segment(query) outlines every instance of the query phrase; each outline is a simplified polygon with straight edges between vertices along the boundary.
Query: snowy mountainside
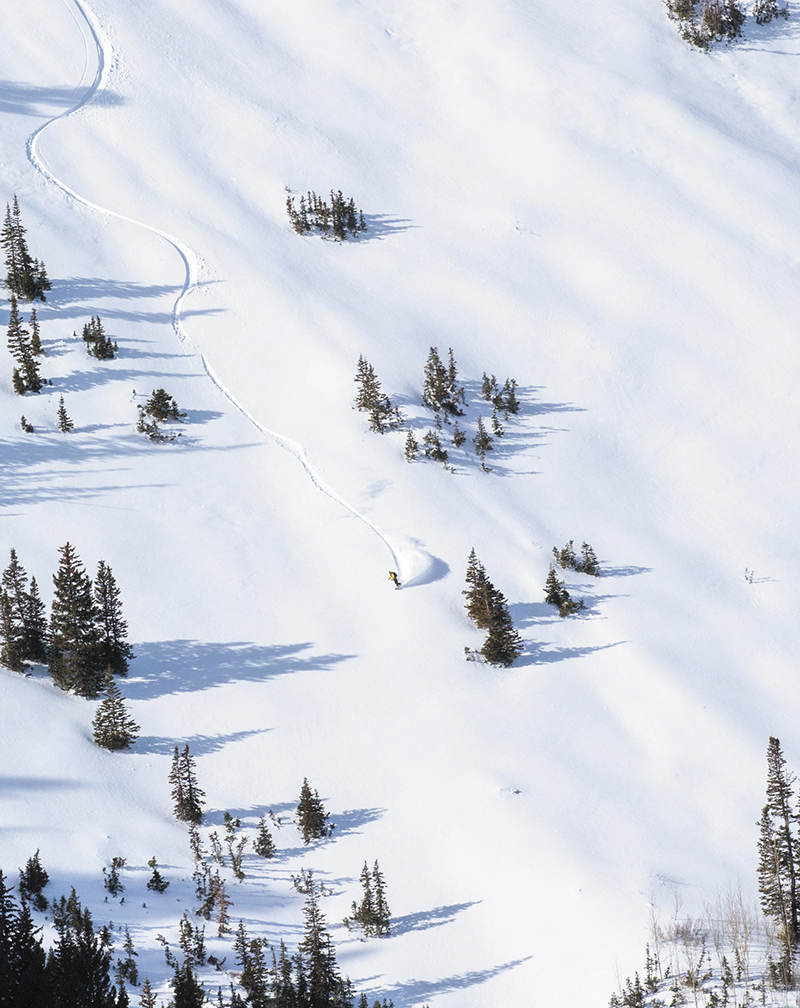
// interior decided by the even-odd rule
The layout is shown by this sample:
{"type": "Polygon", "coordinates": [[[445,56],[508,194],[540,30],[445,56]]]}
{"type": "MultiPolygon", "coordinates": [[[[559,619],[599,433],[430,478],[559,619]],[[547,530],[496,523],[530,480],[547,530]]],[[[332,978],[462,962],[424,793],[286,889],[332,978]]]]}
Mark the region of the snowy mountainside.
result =
{"type": "MultiPolygon", "coordinates": [[[[73,883],[102,921],[101,868],[118,854],[140,869],[154,853],[176,882],[175,921],[189,899],[186,830],[172,820],[166,778],[173,744],[190,741],[213,816],[289,807],[307,775],[343,828],[333,843],[292,853],[242,890],[249,924],[272,939],[297,933],[300,901],[287,877],[307,865],[337,884],[324,909],[333,922],[349,911],[362,861],[380,859],[400,928],[393,939],[363,945],[336,930],[340,962],[359,986],[400,1005],[605,1004],[618,978],[641,963],[650,901],[664,898],[664,878],[680,882],[690,902],[739,876],[752,891],[766,737],[780,736],[791,764],[800,765],[796,716],[797,479],[792,454],[797,435],[797,25],[748,27],[746,41],[704,57],[683,45],[657,2],[528,6],[515,0],[431,4],[302,0],[289,5],[148,0],[133,9],[112,1],[36,0],[8,17],[0,108],[0,165],[7,199],[19,195],[32,252],[44,259],[55,286],[40,315],[51,387],[22,401],[10,389],[11,360],[2,349],[3,541],[46,589],[62,543],[72,541],[91,572],[102,557],[114,568],[138,657],[123,688],[144,736],[129,754],[104,754],[89,741],[94,704],[58,693],[43,676],[4,675],[2,869],[12,873],[38,846],[60,892],[73,883]],[[371,435],[353,406],[355,362],[362,353],[420,435],[432,421],[418,401],[429,346],[452,347],[471,402],[465,422],[474,434],[483,371],[518,380],[523,408],[482,474],[472,456],[457,456],[455,473],[402,459],[403,434],[371,435]],[[527,651],[508,672],[464,662],[464,649],[481,643],[461,608],[465,561],[472,546],[509,602],[527,651]],[[291,233],[285,213],[286,190],[352,193],[369,220],[366,237],[339,245],[291,233]],[[590,604],[585,618],[561,620],[541,600],[552,547],[573,538],[596,546],[605,577],[567,579],[590,604]],[[163,384],[189,414],[182,445],[152,446],[135,430],[137,398],[163,384]],[[122,350],[117,361],[93,362],[71,334],[97,312],[122,350]],[[175,238],[198,274],[180,303],[181,341],[171,323],[187,270],[176,247],[150,228],[175,238]],[[55,409],[62,393],[77,430],[55,431],[55,409]],[[39,134],[34,151],[50,179],[26,155],[31,132],[76,107],[39,134]],[[387,570],[398,569],[405,589],[392,591],[387,570]],[[22,411],[38,433],[19,432],[22,411]]],[[[165,910],[140,913],[131,873],[127,917],[154,981],[168,975],[154,936],[170,924],[165,910]]]]}

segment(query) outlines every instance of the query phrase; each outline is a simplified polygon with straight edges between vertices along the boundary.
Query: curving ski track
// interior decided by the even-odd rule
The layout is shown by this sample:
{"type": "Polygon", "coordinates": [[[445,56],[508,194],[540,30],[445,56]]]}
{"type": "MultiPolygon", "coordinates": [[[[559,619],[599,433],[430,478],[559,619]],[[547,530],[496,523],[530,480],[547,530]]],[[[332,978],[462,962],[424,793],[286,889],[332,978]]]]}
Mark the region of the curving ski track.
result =
{"type": "MultiPolygon", "coordinates": [[[[190,342],[181,320],[181,306],[184,299],[196,287],[198,270],[195,253],[177,238],[155,227],[93,203],[73,190],[52,172],[38,149],[38,142],[43,133],[55,123],[74,114],[90,103],[107,82],[110,68],[111,43],[91,8],[82,0],[61,0],[75,17],[74,7],[86,23],[96,48],[97,68],[93,82],[80,100],[71,108],[47,121],[32,133],[26,142],[26,153],[34,168],[69,197],[82,205],[99,213],[125,221],[148,230],[167,243],[179,254],[184,266],[184,283],[172,309],[172,327],[181,342],[190,342]]],[[[391,554],[393,566],[403,575],[403,565],[394,546],[380,528],[353,507],[324,482],[313,469],[302,446],[296,442],[264,426],[246,409],[215,375],[204,354],[197,349],[205,372],[210,380],[235,408],[241,412],[259,432],[270,438],[280,447],[293,455],[302,466],[315,487],[364,523],[381,539],[391,554]]],[[[410,583],[419,582],[422,574],[417,572],[410,583]]]]}

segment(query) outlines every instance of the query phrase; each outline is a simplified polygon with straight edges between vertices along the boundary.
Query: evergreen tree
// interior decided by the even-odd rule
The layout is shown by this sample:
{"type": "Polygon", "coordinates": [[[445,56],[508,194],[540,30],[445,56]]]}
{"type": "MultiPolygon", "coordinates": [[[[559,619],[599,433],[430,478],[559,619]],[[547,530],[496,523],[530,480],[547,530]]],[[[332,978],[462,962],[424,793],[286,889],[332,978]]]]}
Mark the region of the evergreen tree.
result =
{"type": "Polygon", "coordinates": [[[63,433],[70,432],[74,427],[74,423],[67,413],[65,406],[63,394],[59,399],[59,405],[57,413],[58,420],[57,425],[59,430],[63,433]]]}
{"type": "Polygon", "coordinates": [[[12,294],[9,323],[7,335],[8,348],[18,367],[14,369],[13,382],[15,393],[23,395],[30,391],[38,393],[45,383],[39,372],[39,365],[36,359],[30,335],[27,330],[22,327],[22,322],[16,300],[12,294]]]}
{"type": "MultiPolygon", "coordinates": [[[[0,871],[0,998],[6,992],[14,992],[16,987],[15,937],[18,914],[18,909],[12,895],[12,889],[6,883],[2,871],[0,871]]],[[[15,1003],[9,998],[10,1004],[15,1003]]]]}
{"type": "Polygon", "coordinates": [[[780,973],[783,987],[788,990],[794,983],[794,958],[798,945],[798,919],[800,915],[798,884],[798,816],[794,809],[793,776],[787,772],[779,740],[770,736],[767,755],[767,801],[762,812],[758,845],[759,862],[758,867],[759,890],[762,910],[776,925],[781,948],[780,973]]]}
{"type": "Polygon", "coordinates": [[[599,563],[595,552],[591,546],[587,543],[583,542],[581,548],[581,556],[579,570],[594,577],[600,577],[600,572],[599,563]]]}
{"type": "Polygon", "coordinates": [[[558,607],[560,617],[566,617],[572,615],[585,608],[583,600],[576,600],[572,599],[565,587],[563,582],[558,579],[554,568],[550,566],[545,586],[545,602],[558,607]]]}
{"type": "Polygon", "coordinates": [[[170,882],[164,879],[158,869],[156,858],[152,857],[147,863],[152,870],[152,874],[147,883],[147,889],[158,893],[163,894],[169,886],[170,882]]]}
{"type": "Polygon", "coordinates": [[[487,637],[481,649],[481,653],[488,664],[501,667],[511,667],[524,650],[524,646],[521,637],[514,627],[511,617],[504,599],[496,607],[495,613],[492,623],[488,629],[487,637]]]}
{"type": "Polygon", "coordinates": [[[574,550],[573,540],[571,540],[560,550],[554,547],[552,551],[556,562],[562,570],[569,569],[578,570],[577,559],[574,550]]]}
{"type": "Polygon", "coordinates": [[[123,618],[119,591],[110,567],[101,559],[93,586],[94,598],[98,616],[99,658],[114,675],[127,675],[129,660],[134,657],[133,650],[126,640],[127,634],[127,623],[123,618]]]}
{"type": "Polygon", "coordinates": [[[82,696],[92,698],[98,696],[102,689],[105,671],[100,663],[97,627],[97,613],[92,594],[92,585],[79,558],[71,545],[67,543],[60,550],[61,558],[58,571],[53,577],[55,589],[51,612],[49,667],[56,685],[65,690],[72,690],[82,696]]]}
{"type": "Polygon", "coordinates": [[[127,926],[124,928],[125,934],[125,938],[123,944],[124,958],[118,958],[115,971],[121,990],[123,985],[123,981],[126,981],[133,986],[139,986],[139,981],[138,968],[135,960],[138,955],[127,926]]]}
{"type": "Polygon", "coordinates": [[[45,294],[51,287],[44,265],[30,255],[21,216],[18,200],[15,195],[12,208],[7,205],[5,219],[0,238],[0,242],[5,252],[6,278],[6,286],[12,294],[25,300],[46,300],[45,294]]]}
{"type": "Polygon", "coordinates": [[[436,347],[431,347],[424,369],[422,403],[438,415],[442,414],[445,418],[463,415],[463,411],[459,408],[459,404],[464,398],[464,390],[457,385],[457,370],[451,349],[449,353],[450,368],[445,368],[436,347]]]}
{"type": "Polygon", "coordinates": [[[266,817],[262,815],[259,820],[258,834],[254,844],[254,852],[260,856],[268,859],[274,857],[276,851],[276,847],[271,833],[266,824],[266,817]]]}
{"type": "Polygon", "coordinates": [[[466,578],[468,588],[462,593],[467,597],[465,607],[470,618],[479,629],[486,629],[488,633],[481,652],[487,663],[504,667],[510,667],[523,650],[522,640],[514,628],[505,597],[489,580],[484,567],[478,560],[473,548],[468,559],[466,578]]]}
{"type": "Polygon", "coordinates": [[[140,1008],[157,1008],[157,1004],[156,997],[152,990],[149,979],[146,976],[142,989],[140,1000],[140,1008]]]}
{"type": "Polygon", "coordinates": [[[176,965],[173,976],[169,982],[173,990],[173,999],[171,1003],[171,1008],[202,1008],[205,1002],[205,993],[193,970],[191,963],[186,961],[181,965],[176,965]]]}
{"type": "Polygon", "coordinates": [[[298,205],[295,207],[295,197],[291,195],[287,189],[286,209],[294,231],[299,234],[306,234],[316,231],[323,237],[331,236],[335,241],[343,241],[367,229],[362,211],[356,209],[353,198],[345,199],[341,190],[330,193],[331,201],[330,205],[313,191],[299,197],[298,205]]]}
{"type": "Polygon", "coordinates": [[[104,886],[111,895],[115,898],[125,890],[125,886],[122,882],[119,873],[120,869],[125,865],[126,859],[116,856],[112,858],[112,863],[110,873],[103,867],[104,882],[104,886]]]}
{"type": "Polygon", "coordinates": [[[41,342],[41,335],[40,328],[37,316],[36,308],[32,308],[30,318],[30,348],[34,356],[44,356],[45,352],[41,342]]]}
{"type": "Polygon", "coordinates": [[[453,430],[452,441],[454,447],[461,448],[466,443],[467,437],[463,430],[459,426],[457,421],[455,421],[453,430]]]}
{"type": "Polygon", "coordinates": [[[398,409],[392,406],[390,399],[381,393],[381,386],[372,366],[360,355],[355,380],[358,387],[356,396],[354,401],[357,409],[368,413],[368,421],[370,431],[383,434],[390,430],[396,430],[403,426],[404,420],[398,409]]]}
{"type": "Polygon", "coordinates": [[[407,433],[404,449],[405,460],[410,463],[416,461],[418,452],[420,447],[414,436],[412,431],[409,429],[407,433]]]}
{"type": "Polygon", "coordinates": [[[433,430],[428,430],[423,438],[424,449],[424,453],[426,457],[446,465],[448,458],[448,454],[442,445],[439,436],[433,430]]]}
{"type": "Polygon", "coordinates": [[[489,471],[485,464],[485,460],[486,452],[493,450],[492,438],[486,430],[483,422],[483,418],[479,415],[477,423],[477,432],[473,440],[476,453],[481,462],[481,466],[484,471],[489,471]]]}
{"type": "Polygon", "coordinates": [[[308,893],[303,911],[304,923],[304,935],[298,949],[297,964],[299,1001],[303,1008],[351,1008],[352,995],[349,983],[340,976],[332,942],[326,926],[325,918],[319,906],[319,898],[316,885],[312,885],[308,893]]]}
{"type": "Polygon", "coordinates": [[[360,878],[363,893],[361,903],[352,902],[352,915],[344,921],[346,927],[351,930],[357,927],[361,930],[364,937],[382,937],[390,934],[390,923],[391,917],[385,893],[386,888],[384,878],[376,860],[371,873],[365,861],[360,878]]]}
{"type": "Polygon", "coordinates": [[[498,393],[498,387],[495,375],[488,376],[484,371],[482,380],[481,393],[483,399],[488,402],[493,402],[498,393]]]}
{"type": "Polygon", "coordinates": [[[60,906],[54,906],[54,924],[58,933],[57,941],[48,958],[47,969],[53,993],[52,1008],[119,1008],[119,1000],[110,978],[110,951],[107,934],[95,932],[89,910],[81,907],[73,889],[69,900],[61,899],[60,906]]]}
{"type": "Polygon", "coordinates": [[[492,431],[495,437],[501,437],[504,435],[505,431],[501,423],[497,414],[497,409],[496,406],[493,410],[491,419],[492,431]]]}
{"type": "Polygon", "coordinates": [[[114,359],[118,348],[116,343],[106,336],[102,322],[98,314],[83,326],[82,338],[86,344],[87,353],[97,359],[102,360],[114,359]]]}
{"type": "Polygon", "coordinates": [[[138,737],[139,727],[129,715],[125,707],[123,698],[120,693],[109,667],[105,681],[106,696],[99,705],[93,723],[93,738],[97,745],[108,750],[113,751],[130,748],[138,737]]]}
{"type": "Polygon", "coordinates": [[[16,1000],[10,1003],[17,1008],[49,1008],[53,1005],[46,969],[46,957],[40,937],[41,930],[35,927],[29,908],[23,901],[16,923],[14,940],[15,950],[16,1000]]]}
{"type": "Polygon", "coordinates": [[[151,417],[158,422],[174,421],[179,422],[186,418],[186,413],[180,411],[174,398],[161,387],[153,391],[144,408],[144,413],[151,417]]]}
{"type": "Polygon", "coordinates": [[[172,794],[174,805],[174,814],[176,819],[196,825],[202,824],[203,812],[203,799],[206,793],[199,788],[196,777],[194,760],[189,751],[188,743],[181,752],[175,747],[171,772],[168,780],[172,785],[172,794]]]}
{"type": "MultiPolygon", "coordinates": [[[[22,415],[20,421],[20,426],[23,432],[28,433],[34,433],[35,431],[33,425],[28,422],[24,415],[22,415]]],[[[17,375],[19,375],[17,370],[17,375]]]]}
{"type": "Polygon", "coordinates": [[[47,900],[43,894],[43,889],[49,884],[49,875],[42,865],[39,856],[39,849],[26,863],[26,867],[20,871],[19,892],[23,901],[30,901],[36,910],[43,912],[47,907],[47,900]]]}
{"type": "Polygon", "coordinates": [[[506,379],[502,391],[499,395],[498,399],[497,408],[502,410],[504,415],[504,419],[508,419],[509,415],[518,415],[520,408],[516,395],[517,382],[513,379],[506,379]]]}
{"type": "Polygon", "coordinates": [[[247,994],[247,1004],[253,1008],[271,1008],[269,971],[264,959],[266,944],[262,939],[250,939],[242,921],[240,921],[234,942],[234,949],[237,963],[240,967],[239,983],[247,994]]]}
{"type": "Polygon", "coordinates": [[[19,563],[15,550],[11,548],[9,565],[2,575],[0,594],[0,638],[3,642],[0,648],[0,661],[13,671],[24,671],[26,661],[43,662],[47,660],[47,629],[44,606],[39,596],[37,583],[33,578],[28,589],[27,574],[19,563]]]}
{"type": "Polygon", "coordinates": [[[303,837],[304,844],[309,844],[312,840],[325,839],[331,836],[335,824],[328,824],[329,814],[325,812],[323,804],[316,790],[312,791],[306,778],[304,779],[296,812],[296,821],[303,837]]]}

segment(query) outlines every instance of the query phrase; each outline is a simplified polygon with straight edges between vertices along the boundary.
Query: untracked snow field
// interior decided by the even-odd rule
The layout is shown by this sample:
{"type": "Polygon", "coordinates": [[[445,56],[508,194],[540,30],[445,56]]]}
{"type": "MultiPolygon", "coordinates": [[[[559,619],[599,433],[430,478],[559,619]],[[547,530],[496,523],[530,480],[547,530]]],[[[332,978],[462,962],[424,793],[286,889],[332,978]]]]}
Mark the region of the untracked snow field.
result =
{"type": "MultiPolygon", "coordinates": [[[[0,670],[0,868],[12,877],[38,847],[56,896],[74,886],[100,923],[128,924],[146,973],[166,998],[169,973],[156,934],[173,939],[180,914],[195,907],[186,829],[173,819],[167,779],[173,746],[189,742],[207,798],[207,824],[219,830],[226,809],[252,827],[269,808],[289,819],[306,776],[338,824],[331,841],[304,848],[293,826],[276,831],[277,859],[245,858],[246,882],[231,887],[233,919],[273,941],[298,939],[302,901],[289,876],[311,867],[334,893],[323,901],[343,971],[372,998],[391,998],[397,1008],[603,1007],[622,977],[641,967],[651,909],[681,899],[692,912],[732,883],[755,897],[756,836],[768,735],[780,737],[790,767],[800,768],[800,481],[796,456],[800,439],[800,11],[706,56],[686,47],[657,0],[574,0],[138,0],[7,0],[0,46],[0,177],[4,202],[18,195],[32,253],[45,261],[54,288],[39,312],[49,387],[22,400],[11,390],[12,357],[0,347],[0,548],[15,550],[49,599],[60,546],[71,541],[92,575],[100,558],[114,569],[137,657],[121,687],[142,735],[130,752],[108,753],[91,743],[95,703],[58,692],[42,667],[27,677],[0,670]],[[522,409],[481,469],[471,449],[452,452],[453,469],[403,459],[404,433],[372,434],[353,405],[355,364],[363,353],[421,441],[433,418],[419,400],[429,347],[453,349],[469,403],[461,425],[474,436],[483,372],[517,379],[522,409]],[[463,660],[483,639],[463,613],[464,569],[472,547],[508,601],[526,651],[509,670],[463,660]],[[287,190],[352,194],[369,229],[345,244],[292,233],[285,210],[287,190]],[[588,609],[565,620],[542,599],[552,548],[573,539],[597,549],[603,577],[567,576],[588,609]],[[396,926],[390,938],[362,943],[343,928],[363,862],[379,860],[396,926]],[[188,415],[179,444],[154,445],[135,430],[137,402],[164,386],[188,415]],[[120,350],[113,362],[87,357],[79,331],[97,313],[120,350]],[[104,901],[101,871],[122,855],[126,902],[104,901]],[[162,898],[144,889],[152,855],[173,884],[162,898]],[[76,425],[69,435],[55,428],[59,395],[76,425]]],[[[210,945],[235,970],[230,941],[210,945]]],[[[229,979],[208,969],[208,990],[229,979]]]]}

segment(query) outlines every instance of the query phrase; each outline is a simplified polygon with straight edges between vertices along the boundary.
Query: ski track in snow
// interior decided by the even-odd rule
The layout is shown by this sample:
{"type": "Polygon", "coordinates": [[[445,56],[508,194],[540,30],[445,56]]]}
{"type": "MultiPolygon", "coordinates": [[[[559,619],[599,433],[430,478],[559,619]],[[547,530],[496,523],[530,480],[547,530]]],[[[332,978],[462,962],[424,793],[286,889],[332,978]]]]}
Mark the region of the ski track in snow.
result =
{"type": "MultiPolygon", "coordinates": [[[[160,229],[93,203],[76,192],[52,172],[38,149],[39,138],[53,124],[76,113],[89,104],[108,81],[112,46],[97,17],[84,0],[61,0],[75,18],[75,8],[84,20],[92,36],[96,50],[97,66],[94,80],[84,95],[73,107],[42,124],[28,138],[26,148],[28,158],[36,170],[73,200],[94,211],[142,227],[166,242],[179,254],[184,266],[184,284],[173,306],[172,326],[178,338],[193,347],[181,320],[181,307],[184,300],[197,284],[198,267],[196,254],[180,240],[160,229]]],[[[208,378],[233,406],[243,414],[259,432],[270,438],[280,447],[294,456],[304,469],[314,486],[368,526],[384,542],[392,557],[392,561],[406,586],[425,583],[429,580],[425,575],[437,561],[423,550],[405,551],[399,551],[378,526],[352,506],[323,481],[311,465],[302,445],[262,425],[216,376],[203,353],[195,347],[208,378]]],[[[86,60],[81,82],[86,74],[89,56],[87,47],[86,60]]]]}

